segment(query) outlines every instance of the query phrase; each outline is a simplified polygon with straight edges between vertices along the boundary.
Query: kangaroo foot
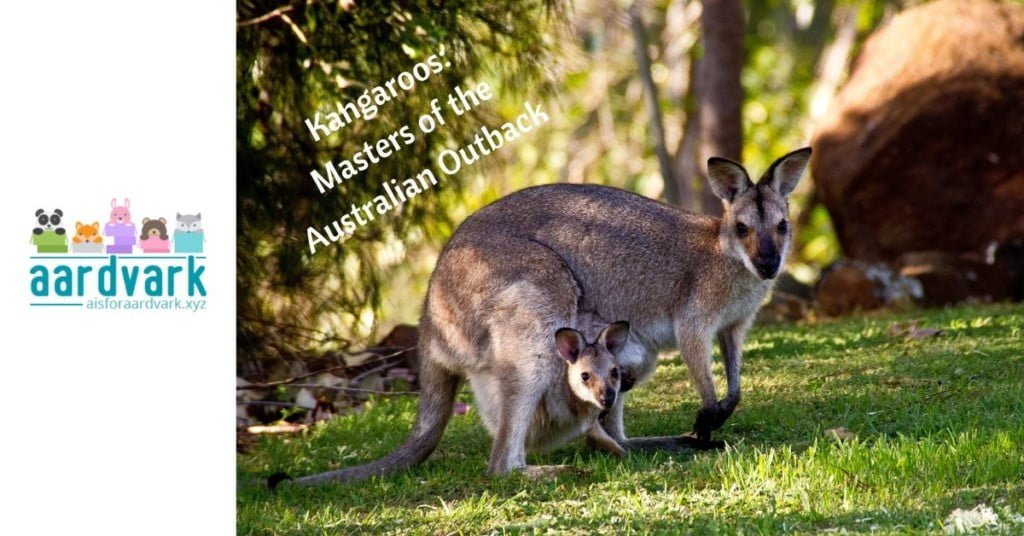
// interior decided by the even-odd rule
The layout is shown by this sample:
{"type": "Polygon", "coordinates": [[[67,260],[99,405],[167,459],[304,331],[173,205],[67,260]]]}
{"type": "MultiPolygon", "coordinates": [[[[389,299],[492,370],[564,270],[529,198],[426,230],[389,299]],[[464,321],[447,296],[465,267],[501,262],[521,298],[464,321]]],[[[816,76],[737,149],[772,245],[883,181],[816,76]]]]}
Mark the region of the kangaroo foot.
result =
{"type": "Polygon", "coordinates": [[[626,440],[623,445],[628,451],[641,452],[652,452],[659,451],[675,453],[723,449],[725,445],[724,441],[699,438],[691,433],[678,436],[639,437],[626,440]]]}
{"type": "Polygon", "coordinates": [[[710,441],[711,432],[720,428],[732,414],[737,404],[738,400],[728,398],[712,406],[704,407],[699,410],[694,424],[693,431],[694,435],[701,440],[710,441]]]}

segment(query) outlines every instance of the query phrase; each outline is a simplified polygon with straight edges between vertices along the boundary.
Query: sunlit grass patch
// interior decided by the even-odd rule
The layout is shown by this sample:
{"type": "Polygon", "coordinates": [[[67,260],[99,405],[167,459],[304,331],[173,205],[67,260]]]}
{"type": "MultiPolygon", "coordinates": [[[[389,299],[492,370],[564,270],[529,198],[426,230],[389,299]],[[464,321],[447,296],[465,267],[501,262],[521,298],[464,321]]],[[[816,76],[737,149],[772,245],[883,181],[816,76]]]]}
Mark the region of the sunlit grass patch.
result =
{"type": "MultiPolygon", "coordinates": [[[[485,476],[490,440],[473,411],[453,419],[438,450],[424,466],[391,477],[355,484],[301,490],[285,486],[274,496],[261,487],[258,479],[278,470],[300,475],[364,462],[385,454],[405,438],[415,414],[414,398],[376,399],[362,414],[339,418],[298,438],[267,438],[238,462],[238,528],[241,533],[330,532],[334,533],[565,532],[759,533],[843,531],[895,533],[940,531],[951,511],[987,504],[999,518],[1001,532],[1020,533],[1024,528],[1017,520],[1024,510],[1024,306],[997,305],[875,316],[783,328],[755,328],[745,346],[744,402],[718,435],[731,445],[724,451],[692,454],[632,454],[624,460],[586,450],[581,440],[556,452],[530,458],[532,463],[566,463],[582,471],[542,482],[531,482],[517,475],[494,479],[485,476]],[[892,323],[912,321],[944,333],[914,341],[889,333],[892,323]],[[842,427],[844,440],[825,433],[842,427]]],[[[636,390],[626,407],[629,435],[663,435],[689,430],[698,404],[680,357],[667,355],[652,381],[636,390]]]]}

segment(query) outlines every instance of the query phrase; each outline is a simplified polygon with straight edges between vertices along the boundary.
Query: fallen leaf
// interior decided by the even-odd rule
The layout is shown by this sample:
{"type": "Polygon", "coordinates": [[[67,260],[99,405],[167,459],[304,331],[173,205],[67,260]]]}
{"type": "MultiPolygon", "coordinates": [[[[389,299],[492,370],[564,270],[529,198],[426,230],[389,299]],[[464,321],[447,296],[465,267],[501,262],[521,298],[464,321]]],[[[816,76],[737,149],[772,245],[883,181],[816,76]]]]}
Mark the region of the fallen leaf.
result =
{"type": "Polygon", "coordinates": [[[909,341],[912,340],[919,340],[930,337],[937,336],[944,334],[944,330],[935,328],[922,327],[920,321],[910,321],[912,322],[895,323],[890,326],[887,331],[888,335],[892,337],[902,337],[909,341]]]}
{"type": "Polygon", "coordinates": [[[265,434],[288,433],[300,432],[306,430],[308,426],[304,424],[281,423],[283,424],[265,425],[261,425],[251,426],[247,428],[247,432],[251,434],[265,434]]]}
{"type": "Polygon", "coordinates": [[[1000,526],[999,518],[992,508],[984,504],[980,504],[970,510],[956,509],[948,516],[944,524],[944,531],[948,534],[971,533],[986,527],[995,528],[1000,526]]]}
{"type": "Polygon", "coordinates": [[[852,440],[856,438],[856,434],[848,431],[843,427],[839,427],[831,429],[825,431],[824,434],[827,437],[833,439],[837,441],[843,441],[852,440]]]}

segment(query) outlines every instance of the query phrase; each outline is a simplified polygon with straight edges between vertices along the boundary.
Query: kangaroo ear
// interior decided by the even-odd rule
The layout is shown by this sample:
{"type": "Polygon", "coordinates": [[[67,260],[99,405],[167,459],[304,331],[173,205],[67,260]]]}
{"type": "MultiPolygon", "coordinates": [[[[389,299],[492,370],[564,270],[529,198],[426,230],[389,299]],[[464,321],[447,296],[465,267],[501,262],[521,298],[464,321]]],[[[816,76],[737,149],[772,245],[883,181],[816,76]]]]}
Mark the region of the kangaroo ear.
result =
{"type": "Polygon", "coordinates": [[[555,336],[556,343],[559,355],[564,359],[571,364],[575,363],[586,344],[582,335],[574,329],[570,328],[562,328],[556,331],[555,336]]]}
{"type": "Polygon", "coordinates": [[[785,198],[794,190],[805,170],[812,152],[810,146],[791,152],[776,160],[769,168],[763,177],[759,180],[759,184],[766,184],[785,198]]]}
{"type": "Polygon", "coordinates": [[[618,321],[607,326],[601,333],[598,339],[598,343],[604,345],[613,355],[617,355],[625,345],[629,336],[630,324],[626,321],[618,321]]]}
{"type": "Polygon", "coordinates": [[[731,203],[735,198],[754,185],[742,165],[728,159],[717,157],[713,157],[708,159],[708,175],[710,186],[715,195],[724,201],[731,203]]]}

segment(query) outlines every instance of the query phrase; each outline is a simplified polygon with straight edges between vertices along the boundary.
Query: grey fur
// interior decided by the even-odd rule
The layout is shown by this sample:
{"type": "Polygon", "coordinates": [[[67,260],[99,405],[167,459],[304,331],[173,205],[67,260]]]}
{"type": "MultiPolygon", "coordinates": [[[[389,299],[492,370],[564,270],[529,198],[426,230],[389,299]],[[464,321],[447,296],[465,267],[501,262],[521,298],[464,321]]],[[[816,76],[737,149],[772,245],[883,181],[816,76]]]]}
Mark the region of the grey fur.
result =
{"type": "MultiPolygon", "coordinates": [[[[711,188],[723,199],[723,218],[693,214],[626,191],[601,186],[557,184],[523,189],[493,203],[467,218],[444,247],[432,276],[420,325],[421,403],[412,435],[396,452],[370,464],[298,479],[299,484],[356,480],[418,464],[433,451],[448,420],[459,379],[469,377],[479,405],[500,409],[484,418],[495,437],[488,470],[496,475],[525,467],[525,454],[534,414],[546,395],[564,383],[565,366],[552,349],[550,334],[562,326],[577,326],[582,315],[629,320],[631,327],[629,341],[615,356],[623,372],[641,383],[653,373],[660,349],[679,348],[702,400],[693,431],[703,441],[729,417],[740,400],[741,347],[745,335],[787,253],[792,232],[781,232],[779,224],[788,217],[786,197],[802,174],[810,154],[809,147],[781,157],[755,186],[751,183],[739,164],[710,161],[711,188]],[[727,364],[728,396],[719,402],[711,373],[711,344],[718,337],[727,364]]],[[[630,449],[671,445],[669,440],[626,440],[622,416],[623,395],[618,397],[602,423],[611,438],[630,449]]]]}

